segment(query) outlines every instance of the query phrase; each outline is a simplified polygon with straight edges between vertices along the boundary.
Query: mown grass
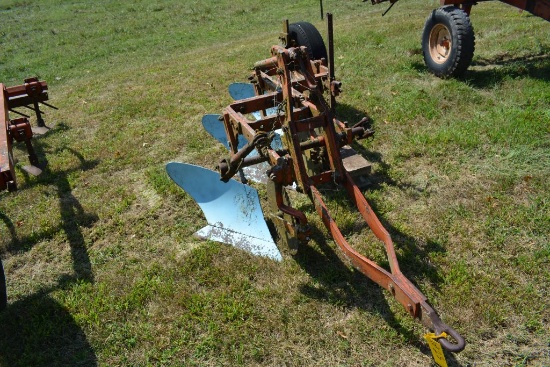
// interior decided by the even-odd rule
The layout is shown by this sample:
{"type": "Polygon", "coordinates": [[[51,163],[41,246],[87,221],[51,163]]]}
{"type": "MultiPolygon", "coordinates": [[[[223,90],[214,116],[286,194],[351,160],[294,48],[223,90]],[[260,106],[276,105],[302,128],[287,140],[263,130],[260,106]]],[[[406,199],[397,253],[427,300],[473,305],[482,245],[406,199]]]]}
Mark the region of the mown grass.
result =
{"type": "MultiPolygon", "coordinates": [[[[192,234],[205,223],[195,203],[169,180],[163,168],[166,161],[179,160],[213,168],[225,151],[199,127],[203,113],[219,113],[230,101],[226,88],[233,81],[245,81],[252,63],[268,56],[271,44],[276,43],[283,19],[311,21],[324,31],[316,3],[301,1],[291,3],[234,1],[92,2],[4,1],[0,4],[0,82],[19,85],[25,77],[37,75],[49,82],[51,102],[60,110],[47,112],[46,122],[55,126],[46,136],[34,138],[35,149],[47,167],[40,178],[28,177],[18,168],[19,192],[0,194],[0,239],[9,295],[8,309],[0,316],[0,361],[3,366],[205,366],[234,365],[419,366],[433,363],[422,337],[425,329],[410,318],[391,297],[350,267],[340,255],[307,202],[299,201],[314,226],[314,240],[298,256],[276,263],[218,244],[199,241],[192,234]]],[[[439,80],[427,72],[417,51],[424,18],[439,3],[413,1],[398,3],[386,17],[379,16],[384,9],[359,2],[325,2],[325,9],[335,14],[336,72],[345,85],[337,115],[354,123],[366,112],[375,120],[376,137],[356,147],[374,164],[367,197],[394,239],[403,272],[424,292],[446,322],[467,337],[467,350],[448,359],[451,366],[549,366],[550,192],[550,69],[548,23],[497,2],[476,5],[471,16],[477,36],[473,65],[462,80],[439,80]]],[[[381,254],[341,195],[330,200],[348,238],[378,260],[381,254]]],[[[26,155],[20,148],[15,152],[23,165],[26,155]]]]}

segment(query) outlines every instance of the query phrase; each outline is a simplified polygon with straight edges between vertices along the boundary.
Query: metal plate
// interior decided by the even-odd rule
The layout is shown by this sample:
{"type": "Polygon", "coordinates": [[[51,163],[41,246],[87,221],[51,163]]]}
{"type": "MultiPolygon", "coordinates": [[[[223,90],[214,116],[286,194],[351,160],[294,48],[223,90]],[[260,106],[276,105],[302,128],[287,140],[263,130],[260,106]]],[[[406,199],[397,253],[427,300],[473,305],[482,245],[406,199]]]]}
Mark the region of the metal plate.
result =
{"type": "Polygon", "coordinates": [[[23,170],[30,174],[34,176],[39,176],[42,172],[42,170],[40,168],[33,165],[26,165],[22,167],[23,170]]]}
{"type": "Polygon", "coordinates": [[[30,128],[32,129],[33,134],[40,135],[45,135],[50,129],[51,131],[51,127],[45,126],[37,127],[39,126],[34,126],[30,128]]]}
{"type": "Polygon", "coordinates": [[[268,257],[278,261],[282,261],[282,256],[272,238],[264,218],[256,189],[231,179],[226,183],[221,182],[218,173],[198,166],[176,162],[169,162],[166,167],[167,172],[171,179],[195,200],[203,212],[209,225],[196,232],[199,237],[232,245],[256,255],[268,257]]]}
{"type": "MultiPolygon", "coordinates": [[[[233,83],[229,85],[228,90],[231,97],[235,100],[240,100],[255,97],[255,91],[253,85],[249,83],[233,83]]],[[[267,116],[273,115],[277,113],[277,107],[272,107],[265,111],[267,116]]],[[[259,111],[254,111],[252,114],[256,120],[261,119],[261,115],[259,111]]]]}
{"type": "MultiPolygon", "coordinates": [[[[230,149],[221,115],[217,114],[208,114],[203,116],[202,121],[203,128],[211,135],[217,140],[225,146],[227,150],[231,150],[230,149]]],[[[242,136],[239,140],[238,149],[241,149],[246,143],[246,139],[242,136]]],[[[251,152],[251,156],[257,155],[256,151],[251,152]]]]}
{"type": "Polygon", "coordinates": [[[255,96],[254,86],[250,83],[233,83],[229,85],[228,90],[230,95],[234,100],[238,100],[250,98],[255,96]]]}

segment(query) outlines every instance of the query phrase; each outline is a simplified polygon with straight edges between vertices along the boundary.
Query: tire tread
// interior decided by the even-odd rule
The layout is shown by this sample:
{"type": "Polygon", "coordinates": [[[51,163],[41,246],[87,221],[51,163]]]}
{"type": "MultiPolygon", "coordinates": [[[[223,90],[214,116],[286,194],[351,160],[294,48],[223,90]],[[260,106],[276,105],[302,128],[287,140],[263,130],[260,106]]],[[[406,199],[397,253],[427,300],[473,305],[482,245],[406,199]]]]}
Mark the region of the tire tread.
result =
{"type": "Polygon", "coordinates": [[[422,46],[424,59],[426,64],[432,73],[439,77],[445,78],[461,76],[467,69],[471,63],[475,48],[475,35],[468,14],[461,9],[453,5],[449,5],[434,10],[426,20],[422,38],[422,46]],[[431,61],[431,57],[429,51],[429,35],[432,28],[437,24],[442,24],[448,27],[452,33],[453,45],[456,44],[456,51],[452,58],[441,64],[437,64],[431,61]]]}

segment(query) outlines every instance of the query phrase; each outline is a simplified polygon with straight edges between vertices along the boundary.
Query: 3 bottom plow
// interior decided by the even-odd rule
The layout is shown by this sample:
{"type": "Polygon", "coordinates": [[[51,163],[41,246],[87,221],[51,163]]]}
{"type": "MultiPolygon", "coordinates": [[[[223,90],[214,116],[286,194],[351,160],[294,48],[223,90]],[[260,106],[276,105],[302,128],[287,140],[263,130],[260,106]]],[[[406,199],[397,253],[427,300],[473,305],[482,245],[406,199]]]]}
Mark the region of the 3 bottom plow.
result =
{"type": "Polygon", "coordinates": [[[169,176],[197,202],[206,217],[208,225],[197,232],[200,237],[230,244],[255,254],[281,260],[281,253],[272,238],[264,217],[273,223],[279,238],[279,243],[292,253],[309,242],[311,232],[306,215],[292,205],[288,191],[293,190],[308,196],[335,242],[356,268],[373,281],[390,292],[409,314],[435,333],[431,339],[450,352],[459,352],[465,348],[465,340],[458,332],[443,322],[422,293],[401,272],[390,235],[379,220],[354,180],[368,164],[348,146],[355,140],[373,136],[369,118],[363,118],[352,126],[335,118],[335,98],[340,92],[341,83],[335,80],[333,65],[332,17],[328,13],[328,53],[320,34],[314,26],[306,22],[291,24],[285,22],[280,45],[271,46],[271,56],[254,64],[249,84],[234,84],[228,89],[235,101],[225,108],[222,115],[205,115],[202,124],[211,135],[228,148],[229,157],[220,161],[216,172],[189,164],[174,162],[168,163],[166,168],[169,176]],[[322,195],[323,187],[338,187],[345,191],[372,232],[384,244],[389,270],[360,253],[348,243],[329,211],[322,195]],[[249,179],[267,184],[267,205],[262,211],[257,191],[245,183],[249,179]]]}

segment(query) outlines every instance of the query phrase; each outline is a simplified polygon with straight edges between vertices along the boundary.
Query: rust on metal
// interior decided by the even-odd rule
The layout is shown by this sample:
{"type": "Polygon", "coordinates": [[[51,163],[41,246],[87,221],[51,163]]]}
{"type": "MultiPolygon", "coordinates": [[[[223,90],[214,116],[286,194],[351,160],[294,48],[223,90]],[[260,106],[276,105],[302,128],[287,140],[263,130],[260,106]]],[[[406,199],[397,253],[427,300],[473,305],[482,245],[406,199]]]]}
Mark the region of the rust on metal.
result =
{"type": "MultiPolygon", "coordinates": [[[[285,190],[289,185],[295,185],[297,191],[308,195],[329,232],[341,250],[363,274],[390,292],[409,314],[437,333],[445,332],[455,340],[439,339],[442,346],[451,352],[459,352],[464,348],[465,342],[458,332],[442,322],[425,297],[401,272],[391,237],[379,220],[352,177],[352,170],[368,171],[368,162],[361,168],[361,160],[356,160],[357,167],[346,166],[342,153],[354,140],[373,136],[369,118],[364,118],[351,127],[334,117],[335,97],[341,93],[341,83],[335,80],[333,65],[328,65],[326,59],[310,60],[305,46],[290,41],[289,24],[285,22],[281,39],[292,46],[272,45],[270,57],[254,64],[254,70],[249,79],[254,86],[256,97],[235,101],[223,110],[223,121],[230,148],[230,157],[220,161],[218,168],[222,181],[228,182],[241,168],[261,162],[268,162],[270,168],[266,173],[268,180],[268,198],[271,212],[270,217],[274,221],[282,241],[293,251],[297,245],[305,245],[311,237],[306,215],[293,206],[285,190]],[[373,233],[384,245],[389,267],[388,271],[372,260],[362,255],[347,242],[325,204],[319,187],[327,184],[345,187],[349,197],[373,233]],[[283,149],[272,148],[271,142],[275,131],[282,131],[283,149]],[[253,122],[248,116],[257,112],[261,117],[253,122]],[[242,137],[246,140],[246,144],[239,149],[239,141],[242,137]],[[265,112],[269,109],[278,111],[268,117],[265,112]],[[259,156],[247,157],[254,149],[258,152],[259,156]]],[[[329,33],[329,60],[333,61],[332,16],[327,14],[329,33]]]]}
{"type": "Polygon", "coordinates": [[[31,175],[37,175],[42,172],[39,166],[39,161],[31,142],[34,133],[42,134],[48,131],[42,116],[43,112],[40,109],[40,104],[56,109],[56,107],[44,102],[49,99],[48,94],[48,87],[46,81],[39,81],[38,78],[29,78],[24,80],[24,84],[8,87],[0,83],[0,88],[2,93],[0,93],[0,190],[8,189],[12,190],[16,189],[16,180],[14,168],[14,162],[12,146],[14,141],[24,143],[28,154],[30,165],[21,167],[31,175]],[[36,116],[37,124],[36,128],[31,127],[29,120],[29,116],[15,109],[20,107],[24,107],[33,111],[36,116]],[[23,117],[10,119],[10,112],[23,117]]]}
{"type": "Polygon", "coordinates": [[[8,112],[9,111],[8,100],[6,89],[2,83],[0,83],[0,91],[1,89],[0,98],[0,190],[11,189],[16,187],[16,181],[14,171],[14,165],[12,151],[12,139],[9,138],[8,134],[10,122],[8,112]]]}
{"type": "MultiPolygon", "coordinates": [[[[548,21],[550,21],[550,0],[499,0],[502,2],[520,9],[528,11],[532,14],[548,21]]],[[[469,15],[472,7],[475,2],[464,0],[440,0],[440,6],[449,5],[453,5],[457,6],[461,8],[469,15]]]]}
{"type": "MultiPolygon", "coordinates": [[[[510,5],[519,9],[527,11],[536,16],[548,21],[550,21],[550,0],[498,0],[504,3],[510,5]]],[[[440,0],[440,6],[453,5],[462,9],[469,15],[473,5],[477,5],[477,1],[465,0],[440,0]]],[[[389,1],[392,5],[398,1],[396,0],[371,0],[373,5],[389,1]]]]}

